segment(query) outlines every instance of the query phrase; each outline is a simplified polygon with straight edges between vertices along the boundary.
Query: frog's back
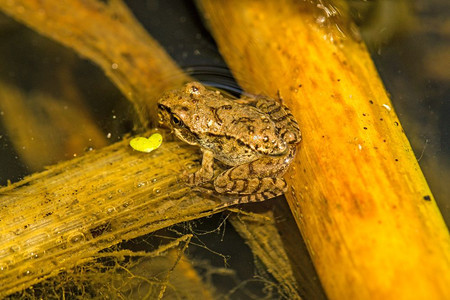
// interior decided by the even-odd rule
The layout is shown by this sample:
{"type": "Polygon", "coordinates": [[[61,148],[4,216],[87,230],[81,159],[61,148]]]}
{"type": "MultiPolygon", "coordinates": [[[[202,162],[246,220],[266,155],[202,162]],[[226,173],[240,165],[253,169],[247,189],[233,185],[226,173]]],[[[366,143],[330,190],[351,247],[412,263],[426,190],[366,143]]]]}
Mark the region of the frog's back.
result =
{"type": "Polygon", "coordinates": [[[229,100],[223,99],[215,108],[215,115],[217,122],[222,123],[220,133],[230,139],[235,139],[241,145],[248,147],[254,151],[266,155],[279,155],[285,153],[286,149],[286,142],[279,136],[277,126],[269,117],[256,108],[251,106],[239,104],[229,100]]]}
{"type": "MultiPolygon", "coordinates": [[[[159,101],[164,123],[171,127],[179,138],[193,145],[198,145],[213,152],[216,158],[229,165],[236,165],[254,160],[263,155],[282,155],[287,153],[290,141],[285,139],[285,124],[273,116],[274,110],[264,111],[264,104],[260,107],[251,103],[239,103],[240,100],[234,100],[226,98],[217,91],[207,90],[201,83],[193,82],[186,85],[183,89],[175,90],[165,94],[159,101]]],[[[255,98],[253,102],[260,103],[259,98],[255,98]]]]}

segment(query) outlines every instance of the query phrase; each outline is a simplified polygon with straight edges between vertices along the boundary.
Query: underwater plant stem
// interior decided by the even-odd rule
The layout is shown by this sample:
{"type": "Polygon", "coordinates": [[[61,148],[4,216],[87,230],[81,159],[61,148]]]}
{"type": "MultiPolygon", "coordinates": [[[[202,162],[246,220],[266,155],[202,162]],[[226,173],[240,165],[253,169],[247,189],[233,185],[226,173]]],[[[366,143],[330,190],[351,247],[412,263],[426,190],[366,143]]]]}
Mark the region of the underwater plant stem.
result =
{"type": "Polygon", "coordinates": [[[198,1],[220,50],[241,86],[250,93],[261,93],[274,97],[280,97],[298,120],[303,136],[296,159],[286,177],[290,187],[286,196],[306,243],[329,299],[445,299],[450,297],[450,235],[387,94],[364,44],[359,39],[348,20],[344,6],[335,6],[323,1],[272,0],[266,1],[242,0],[201,0],[198,1]]]}
{"type": "Polygon", "coordinates": [[[119,0],[110,1],[82,0],[67,0],[63,1],[45,0],[0,0],[0,10],[20,22],[25,24],[40,33],[74,50],[79,54],[91,60],[100,67],[121,91],[135,106],[141,118],[142,125],[146,126],[150,121],[151,113],[156,107],[156,99],[163,91],[180,85],[189,80],[189,76],[182,72],[160,45],[150,37],[124,4],[119,0]]]}
{"type": "Polygon", "coordinates": [[[39,282],[46,278],[57,275],[62,270],[69,270],[75,266],[94,260],[99,250],[107,248],[124,240],[129,240],[172,225],[215,213],[220,203],[200,197],[178,183],[178,174],[173,171],[174,167],[183,169],[193,165],[198,156],[194,151],[188,151],[181,142],[166,142],[158,149],[150,154],[139,153],[132,150],[127,139],[113,145],[88,153],[82,157],[58,164],[45,171],[30,176],[17,183],[0,188],[0,298],[39,282]]]}
{"type": "Polygon", "coordinates": [[[81,105],[71,105],[67,99],[56,99],[48,94],[35,92],[30,94],[13,85],[0,81],[0,110],[2,114],[1,120],[17,153],[22,161],[26,164],[30,171],[38,171],[47,166],[67,158],[67,152],[74,156],[84,152],[88,145],[93,148],[100,148],[107,145],[107,140],[103,133],[90,115],[81,105]],[[65,138],[50,138],[56,136],[65,138]],[[80,124],[78,127],[73,124],[80,124]]]}

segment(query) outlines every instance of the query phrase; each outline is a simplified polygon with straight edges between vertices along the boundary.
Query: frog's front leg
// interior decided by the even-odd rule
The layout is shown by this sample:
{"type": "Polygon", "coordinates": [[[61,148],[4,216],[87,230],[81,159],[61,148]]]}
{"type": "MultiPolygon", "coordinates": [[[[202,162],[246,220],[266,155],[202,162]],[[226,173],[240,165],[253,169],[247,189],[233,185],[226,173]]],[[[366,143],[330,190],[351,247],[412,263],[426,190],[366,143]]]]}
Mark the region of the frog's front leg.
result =
{"type": "Polygon", "coordinates": [[[287,191],[287,182],[281,177],[285,172],[288,165],[287,160],[292,159],[295,150],[293,149],[287,154],[280,157],[263,157],[254,161],[234,167],[224,172],[217,177],[214,182],[215,189],[218,193],[240,195],[239,200],[233,203],[234,204],[258,201],[262,201],[282,194],[287,191]]]}
{"type": "Polygon", "coordinates": [[[212,180],[212,179],[214,175],[213,166],[214,159],[213,152],[206,150],[202,149],[203,155],[201,168],[194,173],[188,175],[187,182],[188,185],[196,186],[206,182],[212,180]]]}

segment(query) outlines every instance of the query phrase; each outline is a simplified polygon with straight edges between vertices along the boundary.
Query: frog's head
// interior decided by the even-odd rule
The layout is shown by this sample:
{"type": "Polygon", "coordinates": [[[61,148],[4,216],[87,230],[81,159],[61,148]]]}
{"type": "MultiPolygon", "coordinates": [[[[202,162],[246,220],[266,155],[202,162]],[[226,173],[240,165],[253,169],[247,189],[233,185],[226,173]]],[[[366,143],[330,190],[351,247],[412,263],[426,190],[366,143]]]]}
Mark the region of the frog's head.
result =
{"type": "Polygon", "coordinates": [[[195,122],[193,119],[193,112],[195,111],[198,99],[206,89],[204,86],[197,82],[192,82],[187,84],[182,88],[177,90],[173,90],[165,93],[158,102],[158,108],[159,122],[161,126],[171,129],[176,136],[183,141],[194,146],[198,144],[198,138],[195,133],[195,122]]]}

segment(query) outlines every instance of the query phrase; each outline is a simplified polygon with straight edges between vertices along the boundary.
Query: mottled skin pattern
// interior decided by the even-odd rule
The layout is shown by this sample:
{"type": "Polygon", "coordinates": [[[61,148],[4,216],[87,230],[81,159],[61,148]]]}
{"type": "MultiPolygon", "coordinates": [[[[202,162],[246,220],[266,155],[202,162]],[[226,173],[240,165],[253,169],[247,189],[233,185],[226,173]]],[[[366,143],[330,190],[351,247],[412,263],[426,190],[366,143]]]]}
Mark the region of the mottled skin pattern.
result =
{"type": "Polygon", "coordinates": [[[181,89],[168,92],[159,100],[159,114],[161,124],[172,129],[177,137],[189,144],[199,146],[203,152],[202,167],[196,172],[190,175],[187,181],[190,185],[197,186],[213,179],[213,162],[215,158],[231,168],[218,175],[214,180],[214,187],[217,192],[223,194],[232,194],[240,196],[237,203],[263,200],[274,197],[283,193],[287,190],[287,185],[282,176],[294,158],[296,145],[301,140],[301,136],[298,125],[288,108],[274,100],[263,96],[245,97],[235,100],[226,98],[217,91],[208,90],[201,84],[197,82],[192,82],[187,84],[181,89]]]}

